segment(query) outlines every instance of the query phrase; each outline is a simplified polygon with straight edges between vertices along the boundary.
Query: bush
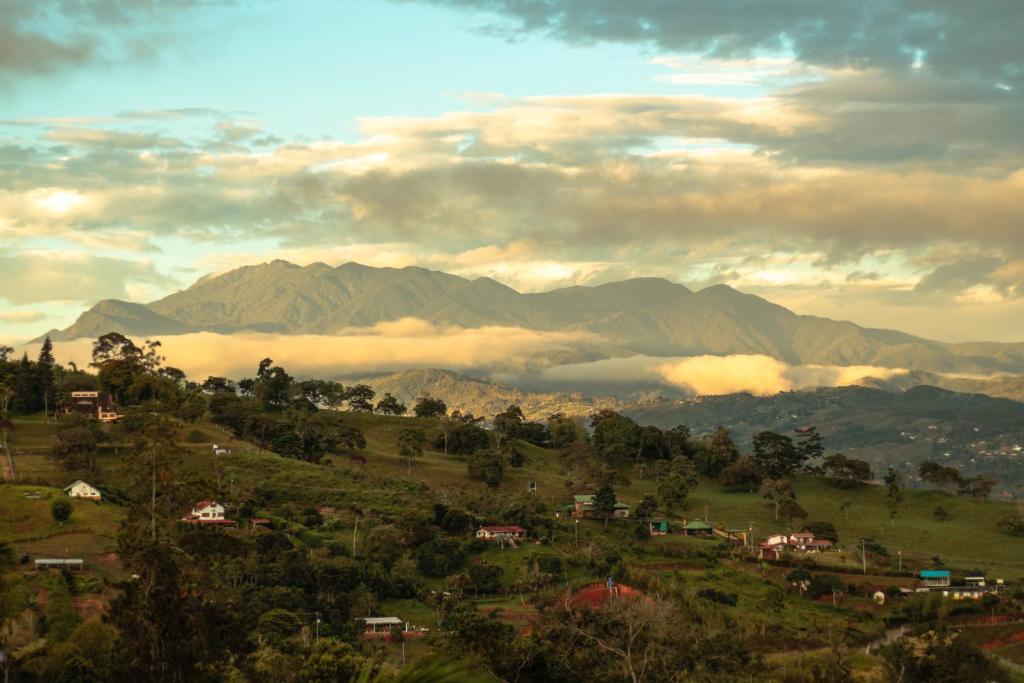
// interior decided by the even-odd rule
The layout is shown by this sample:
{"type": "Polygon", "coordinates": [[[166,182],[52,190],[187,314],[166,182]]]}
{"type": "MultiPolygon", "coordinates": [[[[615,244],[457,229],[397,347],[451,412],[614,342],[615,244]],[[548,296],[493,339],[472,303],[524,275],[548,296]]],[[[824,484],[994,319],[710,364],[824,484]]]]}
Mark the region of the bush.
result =
{"type": "Polygon", "coordinates": [[[711,588],[706,588],[698,591],[697,596],[703,599],[720,604],[732,607],[736,606],[738,599],[736,594],[727,593],[711,588]]]}
{"type": "Polygon", "coordinates": [[[63,499],[59,499],[52,502],[51,511],[54,520],[61,524],[69,520],[72,513],[72,504],[68,501],[63,499]]]}
{"type": "Polygon", "coordinates": [[[192,429],[185,435],[184,439],[186,443],[195,444],[206,443],[208,439],[207,435],[200,430],[192,429]]]}

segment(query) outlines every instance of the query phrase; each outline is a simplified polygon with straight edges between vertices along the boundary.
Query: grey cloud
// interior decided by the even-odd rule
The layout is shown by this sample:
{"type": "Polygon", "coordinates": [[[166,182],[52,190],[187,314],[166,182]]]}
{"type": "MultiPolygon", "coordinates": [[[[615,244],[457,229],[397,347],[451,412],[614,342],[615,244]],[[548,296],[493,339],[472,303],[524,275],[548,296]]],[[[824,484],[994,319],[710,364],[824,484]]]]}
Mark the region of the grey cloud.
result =
{"type": "Polygon", "coordinates": [[[1003,262],[1000,258],[985,256],[976,256],[961,259],[951,263],[940,265],[920,280],[914,289],[918,292],[926,293],[939,292],[959,292],[978,284],[989,282],[990,277],[1003,262]]]}
{"type": "Polygon", "coordinates": [[[487,11],[507,19],[503,27],[509,33],[540,33],[575,43],[614,42],[651,44],[665,51],[697,52],[722,57],[748,56],[759,51],[791,48],[801,62],[831,67],[878,68],[909,71],[920,56],[925,66],[937,73],[1019,82],[1024,78],[1024,58],[1019,41],[1024,29],[1024,4],[999,0],[937,3],[923,0],[733,0],[727,4],[694,0],[629,0],[426,0],[434,4],[487,11]]]}

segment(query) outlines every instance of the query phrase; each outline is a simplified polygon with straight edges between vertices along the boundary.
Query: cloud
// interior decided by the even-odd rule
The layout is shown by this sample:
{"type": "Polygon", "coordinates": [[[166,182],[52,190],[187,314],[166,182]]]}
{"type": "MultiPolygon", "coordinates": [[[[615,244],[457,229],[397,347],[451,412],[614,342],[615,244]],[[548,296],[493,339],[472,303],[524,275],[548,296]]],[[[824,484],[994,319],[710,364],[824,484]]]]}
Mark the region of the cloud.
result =
{"type": "Polygon", "coordinates": [[[46,318],[46,314],[41,311],[35,310],[20,310],[16,311],[0,311],[0,321],[11,323],[27,323],[39,321],[46,318]]]}
{"type": "Polygon", "coordinates": [[[131,293],[139,294],[137,287],[169,287],[174,281],[156,270],[150,260],[132,260],[75,253],[31,251],[12,256],[0,256],[0,300],[17,305],[56,301],[71,301],[89,304],[104,298],[130,298],[131,293]]]}
{"type": "Polygon", "coordinates": [[[835,366],[813,365],[794,366],[765,355],[737,354],[724,356],[707,355],[669,359],[645,356],[610,359],[555,367],[544,370],[539,378],[548,383],[572,383],[577,386],[619,384],[623,385],[659,383],[695,395],[717,395],[744,392],[761,395],[825,386],[847,386],[866,378],[887,379],[900,374],[905,374],[907,370],[866,366],[835,366]]]}
{"type": "Polygon", "coordinates": [[[195,8],[211,4],[200,0],[104,0],[100,2],[21,2],[14,0],[0,3],[0,75],[46,75],[92,62],[110,62],[133,61],[151,55],[157,45],[166,44],[178,17],[195,8]]]}
{"type": "MultiPolygon", "coordinates": [[[[336,335],[292,335],[199,333],[161,337],[162,351],[167,358],[166,364],[183,369],[190,377],[200,380],[210,375],[236,377],[251,376],[260,360],[268,356],[295,376],[323,377],[397,370],[420,367],[439,367],[457,370],[500,367],[523,370],[531,359],[542,354],[571,352],[579,344],[590,339],[588,335],[537,331],[514,327],[484,327],[472,329],[438,326],[422,320],[404,319],[367,328],[347,329],[336,335]]],[[[60,361],[86,359],[91,355],[91,340],[56,343],[55,353],[60,361]]]]}
{"type": "Polygon", "coordinates": [[[590,44],[596,42],[646,43],[668,52],[697,53],[722,58],[745,58],[767,52],[787,51],[801,62],[829,67],[880,68],[909,72],[926,68],[943,74],[981,76],[993,79],[1010,79],[1024,75],[1024,57],[1019,48],[1019,34],[1024,21],[1024,9],[1018,3],[995,0],[976,3],[921,3],[914,0],[895,0],[865,3],[861,0],[833,0],[829,2],[764,2],[760,0],[731,1],[727,10],[715,3],[692,1],[632,0],[626,4],[617,0],[545,0],[537,3],[518,0],[432,0],[432,4],[487,11],[507,21],[489,28],[502,33],[539,33],[574,43],[590,44]]]}

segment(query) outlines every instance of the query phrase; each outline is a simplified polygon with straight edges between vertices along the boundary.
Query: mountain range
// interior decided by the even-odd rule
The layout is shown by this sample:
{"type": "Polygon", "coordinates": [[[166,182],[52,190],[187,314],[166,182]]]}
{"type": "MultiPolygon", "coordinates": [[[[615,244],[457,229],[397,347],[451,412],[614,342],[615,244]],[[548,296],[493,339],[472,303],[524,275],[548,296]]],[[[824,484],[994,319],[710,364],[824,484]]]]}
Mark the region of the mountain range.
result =
{"type": "Polygon", "coordinates": [[[1024,373],[1024,343],[942,343],[891,330],[865,328],[848,322],[798,314],[766,300],[720,284],[696,291],[660,278],[640,278],[594,286],[574,286],[541,293],[521,293],[490,278],[469,279],[421,268],[374,268],[351,262],[334,268],[322,263],[301,266],[279,260],[203,277],[186,289],[147,304],[105,299],[86,311],[69,328],[49,332],[54,341],[97,336],[112,331],[139,336],[171,335],[202,331],[229,333],[253,331],[283,334],[328,334],[408,317],[459,327],[508,326],[547,331],[581,332],[596,340],[587,353],[587,358],[638,355],[666,356],[764,354],[792,364],[869,365],[928,372],[985,375],[1024,373]]]}

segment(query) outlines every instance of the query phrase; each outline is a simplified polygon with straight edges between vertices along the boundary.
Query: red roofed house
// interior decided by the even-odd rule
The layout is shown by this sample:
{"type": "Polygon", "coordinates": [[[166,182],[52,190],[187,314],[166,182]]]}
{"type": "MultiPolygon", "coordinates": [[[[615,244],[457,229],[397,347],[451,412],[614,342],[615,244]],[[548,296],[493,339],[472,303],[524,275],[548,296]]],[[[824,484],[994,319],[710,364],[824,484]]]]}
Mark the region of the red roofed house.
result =
{"type": "Polygon", "coordinates": [[[525,540],[527,532],[523,527],[512,525],[506,526],[482,526],[476,533],[476,538],[484,540],[495,541],[510,541],[525,540]]]}
{"type": "Polygon", "coordinates": [[[233,526],[237,523],[233,520],[225,519],[225,510],[222,504],[215,501],[207,500],[202,500],[195,504],[191,512],[183,518],[183,521],[193,524],[201,524],[233,526]]]}

